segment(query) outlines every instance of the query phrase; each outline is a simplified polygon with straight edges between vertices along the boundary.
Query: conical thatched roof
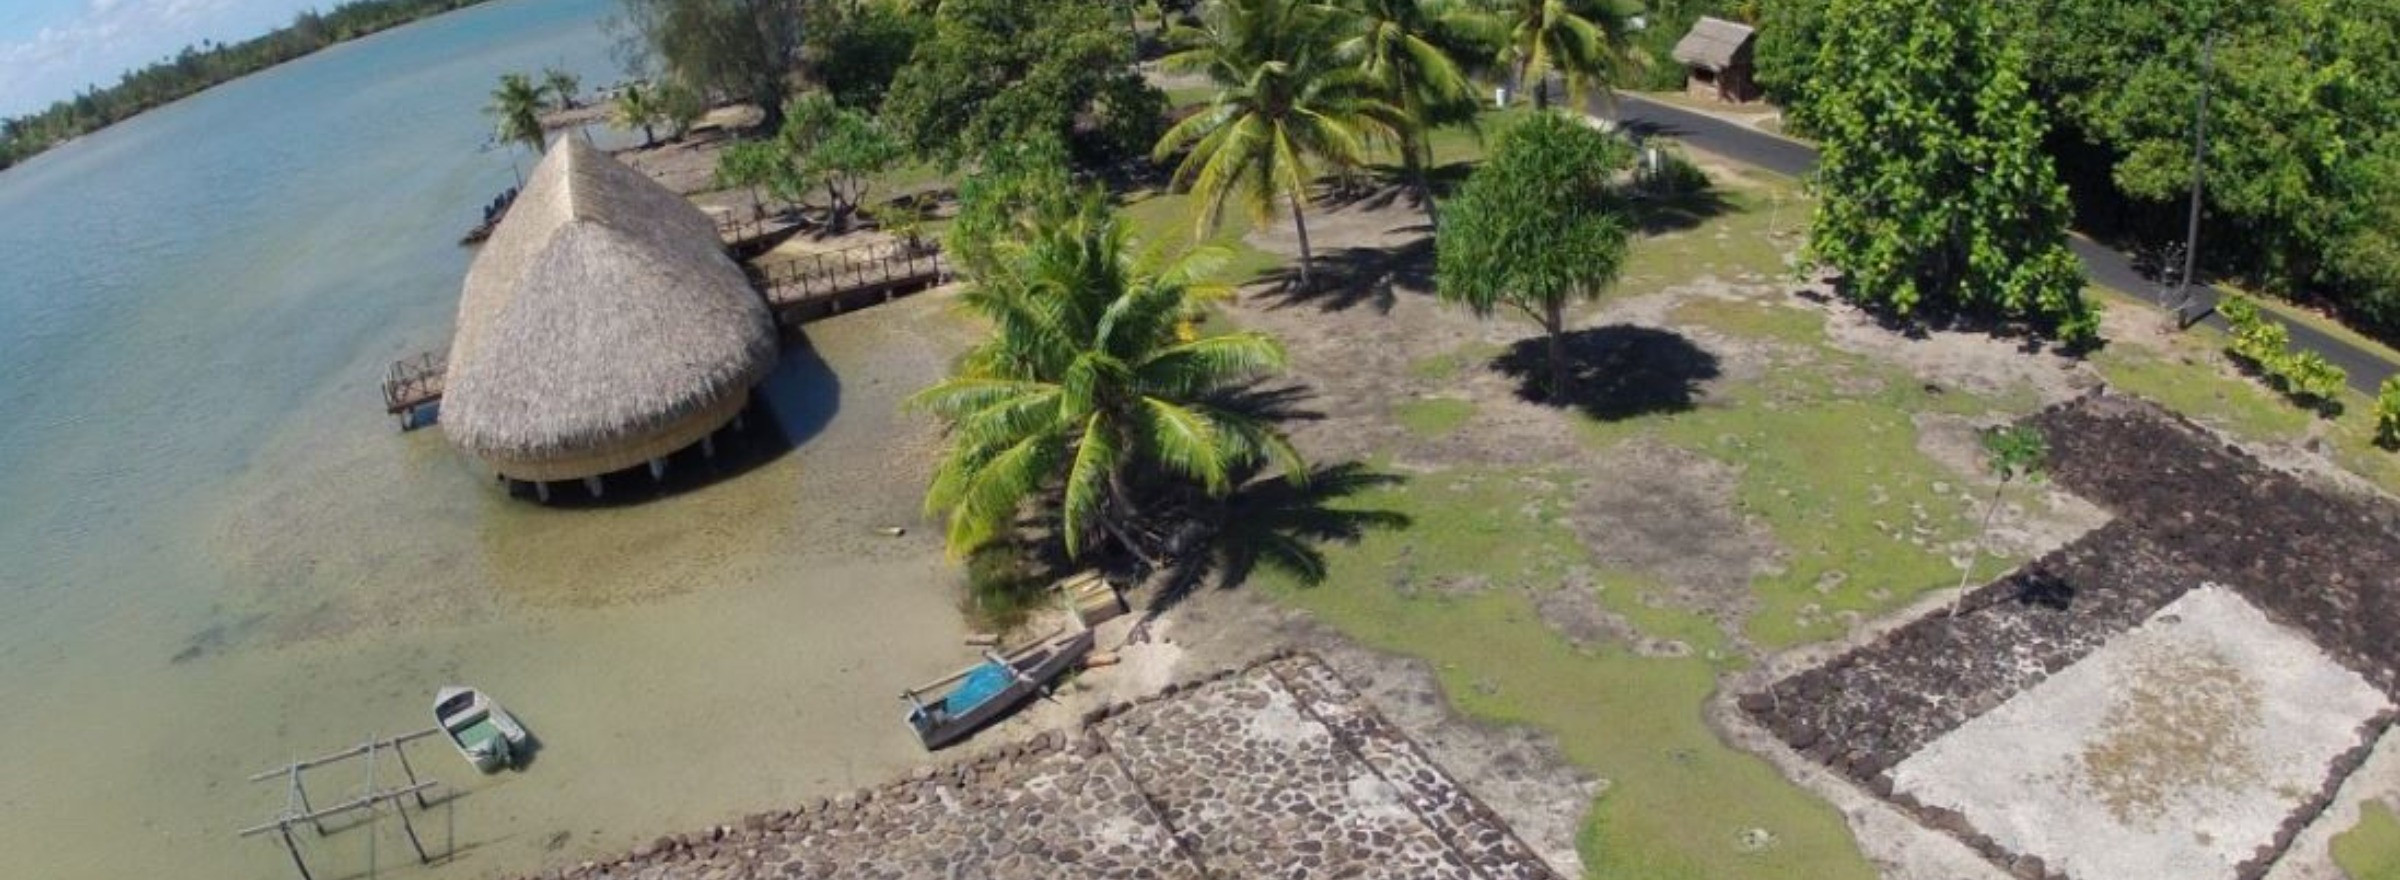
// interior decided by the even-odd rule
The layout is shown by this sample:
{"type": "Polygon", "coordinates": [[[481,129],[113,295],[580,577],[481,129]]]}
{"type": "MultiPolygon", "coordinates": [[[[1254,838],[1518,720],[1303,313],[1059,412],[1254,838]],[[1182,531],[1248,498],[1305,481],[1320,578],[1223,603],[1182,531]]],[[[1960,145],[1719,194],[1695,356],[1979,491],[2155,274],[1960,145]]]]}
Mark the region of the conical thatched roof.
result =
{"type": "Polygon", "coordinates": [[[1756,32],[1751,27],[1722,19],[1704,16],[1696,22],[1690,32],[1681,39],[1671,53],[1679,63],[1720,73],[1737,64],[1749,61],[1756,32]]]}
{"type": "Polygon", "coordinates": [[[741,271],[724,253],[715,227],[690,202],[584,143],[562,137],[540,163],[466,275],[440,419],[452,442],[512,478],[539,480],[572,479],[629,467],[687,446],[731,417],[777,360],[773,320],[741,271]]]}

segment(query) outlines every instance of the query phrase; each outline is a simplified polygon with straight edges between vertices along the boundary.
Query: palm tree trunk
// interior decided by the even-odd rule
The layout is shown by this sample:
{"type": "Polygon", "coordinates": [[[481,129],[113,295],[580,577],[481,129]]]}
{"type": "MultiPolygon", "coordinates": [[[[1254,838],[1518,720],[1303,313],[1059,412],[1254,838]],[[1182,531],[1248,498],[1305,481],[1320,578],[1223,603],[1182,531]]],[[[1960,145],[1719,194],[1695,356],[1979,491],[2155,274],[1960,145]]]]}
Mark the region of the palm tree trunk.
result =
{"type": "Polygon", "coordinates": [[[1314,291],[1312,271],[1313,256],[1304,214],[1304,200],[1301,193],[1296,191],[1288,194],[1290,205],[1293,213],[1300,251],[1299,288],[1302,292],[1314,291]]]}
{"type": "Polygon", "coordinates": [[[1160,560],[1150,555],[1137,538],[1126,531],[1124,522],[1138,520],[1140,514],[1121,468],[1111,470],[1109,477],[1107,498],[1100,516],[1101,526],[1122,546],[1147,566],[1154,569],[1160,567],[1160,560]]]}
{"type": "Polygon", "coordinates": [[[1438,208],[1431,187],[1429,173],[1431,157],[1430,139],[1421,133],[1405,135],[1401,146],[1407,171],[1412,179],[1420,205],[1427,215],[1429,224],[1438,232],[1439,224],[1438,208]]]}
{"type": "Polygon", "coordinates": [[[1977,543],[1970,549],[1970,559],[1962,574],[1958,589],[1951,605],[1948,616],[1955,617],[1959,611],[1976,563],[1982,553],[1982,542],[1988,534],[1993,519],[2008,481],[2005,477],[1995,489],[1977,534],[1977,543]]]}

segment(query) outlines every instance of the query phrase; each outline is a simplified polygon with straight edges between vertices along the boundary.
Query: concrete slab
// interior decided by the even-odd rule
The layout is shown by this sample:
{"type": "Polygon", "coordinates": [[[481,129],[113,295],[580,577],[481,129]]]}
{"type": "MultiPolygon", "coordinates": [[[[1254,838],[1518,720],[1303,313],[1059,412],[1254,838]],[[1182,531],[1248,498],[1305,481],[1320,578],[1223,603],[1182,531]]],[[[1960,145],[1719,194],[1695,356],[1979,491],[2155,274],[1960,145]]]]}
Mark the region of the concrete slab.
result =
{"type": "Polygon", "coordinates": [[[1960,813],[1980,831],[2014,852],[2040,857],[2050,868],[2084,880],[2144,877],[2208,880],[2233,877],[2235,866],[2273,838],[2282,822],[2322,787],[2334,757],[2357,745],[2359,726],[2391,705],[2381,692],[2330,659],[2302,634],[2276,624],[2231,590],[2210,584],[2191,591],[2087,657],[1930,744],[1894,768],[1895,791],[1960,813]]]}

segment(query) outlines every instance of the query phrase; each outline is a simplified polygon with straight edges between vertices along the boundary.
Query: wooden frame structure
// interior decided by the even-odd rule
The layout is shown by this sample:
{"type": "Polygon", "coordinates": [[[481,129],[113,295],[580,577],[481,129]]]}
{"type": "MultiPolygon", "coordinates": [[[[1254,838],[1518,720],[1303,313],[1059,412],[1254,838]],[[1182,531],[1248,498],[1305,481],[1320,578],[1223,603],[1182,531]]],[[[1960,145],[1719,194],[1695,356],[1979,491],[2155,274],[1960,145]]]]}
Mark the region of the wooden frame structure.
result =
{"type": "MultiPolygon", "coordinates": [[[[364,823],[371,829],[378,805],[391,802],[421,865],[433,862],[400,800],[413,797],[420,813],[436,804],[425,793],[441,784],[433,779],[419,779],[403,748],[408,741],[443,734],[439,726],[388,738],[374,738],[356,746],[252,775],[248,781],[263,782],[280,778],[286,781],[287,802],[283,810],[269,821],[238,831],[237,838],[248,838],[273,832],[278,836],[303,880],[316,880],[291,833],[294,825],[309,824],[321,838],[330,834],[324,823],[325,818],[363,810],[368,815],[364,823]],[[365,790],[356,797],[322,809],[312,807],[301,774],[309,769],[361,757],[365,760],[365,790]],[[387,752],[396,757],[408,784],[390,788],[381,787],[377,772],[376,755],[387,752]]],[[[372,875],[372,843],[370,839],[370,871],[372,875]]]]}
{"type": "Polygon", "coordinates": [[[387,412],[399,419],[400,429],[405,432],[430,422],[420,417],[420,410],[439,403],[446,388],[446,352],[429,351],[396,362],[389,368],[381,386],[387,412]]]}

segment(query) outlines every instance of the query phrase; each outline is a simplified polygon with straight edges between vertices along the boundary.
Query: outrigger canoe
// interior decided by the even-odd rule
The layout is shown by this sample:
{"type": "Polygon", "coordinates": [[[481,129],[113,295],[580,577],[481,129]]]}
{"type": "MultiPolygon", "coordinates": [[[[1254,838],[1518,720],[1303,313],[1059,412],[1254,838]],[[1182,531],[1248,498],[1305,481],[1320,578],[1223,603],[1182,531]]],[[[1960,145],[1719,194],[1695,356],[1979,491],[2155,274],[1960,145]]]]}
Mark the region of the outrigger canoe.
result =
{"type": "Polygon", "coordinates": [[[469,687],[451,686],[438,690],[433,710],[438,724],[466,760],[487,774],[505,766],[514,766],[529,738],[527,732],[513,716],[479,691],[469,687]]]}
{"type": "Polygon", "coordinates": [[[903,692],[902,697],[912,706],[906,718],[927,750],[937,750],[963,739],[1046,689],[1053,680],[1083,659],[1093,647],[1094,637],[1090,629],[1079,627],[1072,632],[1051,636],[1004,656],[987,651],[983,663],[903,692]]]}

